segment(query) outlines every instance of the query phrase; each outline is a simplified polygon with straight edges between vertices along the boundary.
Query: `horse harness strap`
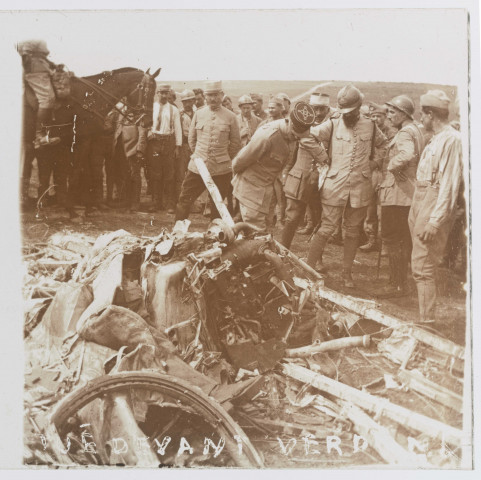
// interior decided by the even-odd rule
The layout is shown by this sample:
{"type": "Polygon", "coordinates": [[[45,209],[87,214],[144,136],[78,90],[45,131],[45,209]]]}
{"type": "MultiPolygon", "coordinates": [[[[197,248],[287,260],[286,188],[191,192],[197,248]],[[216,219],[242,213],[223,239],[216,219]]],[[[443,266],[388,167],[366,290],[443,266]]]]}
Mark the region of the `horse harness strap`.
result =
{"type": "MultiPolygon", "coordinates": [[[[118,99],[107,91],[98,86],[92,82],[83,78],[79,77],[74,77],[80,82],[92,89],[96,93],[111,106],[121,113],[123,113],[116,107],[118,99]]],[[[73,101],[79,105],[85,110],[90,112],[94,114],[103,121],[105,117],[97,112],[95,109],[90,108],[86,105],[81,102],[71,95],[70,97],[73,101]]],[[[130,109],[135,111],[142,110],[137,107],[134,107],[130,105],[125,105],[130,109]]],[[[139,120],[138,118],[137,122],[134,122],[136,125],[139,120]]]]}

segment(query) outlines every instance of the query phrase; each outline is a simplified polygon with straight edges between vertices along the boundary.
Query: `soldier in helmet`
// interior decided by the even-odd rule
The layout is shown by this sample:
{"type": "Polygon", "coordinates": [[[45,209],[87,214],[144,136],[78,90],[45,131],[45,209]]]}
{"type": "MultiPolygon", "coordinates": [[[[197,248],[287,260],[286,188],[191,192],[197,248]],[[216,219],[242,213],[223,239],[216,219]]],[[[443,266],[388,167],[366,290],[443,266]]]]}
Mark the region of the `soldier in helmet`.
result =
{"type": "Polygon", "coordinates": [[[243,221],[253,224],[262,231],[266,231],[268,226],[268,216],[274,192],[274,183],[288,160],[291,151],[290,146],[295,140],[309,135],[309,127],[313,124],[315,116],[311,107],[304,102],[298,102],[292,111],[289,118],[270,122],[259,129],[247,146],[240,151],[234,159],[232,165],[234,176],[232,183],[234,187],[234,195],[238,200],[243,221]]]}
{"type": "Polygon", "coordinates": [[[382,160],[386,138],[373,122],[361,116],[360,111],[364,96],[354,85],[347,85],[338,92],[338,107],[341,118],[333,119],[311,128],[312,135],[323,144],[330,158],[330,167],[321,192],[322,213],[320,229],[315,234],[310,245],[307,262],[310,266],[315,267],[318,261],[322,259],[322,255],[329,238],[335,230],[341,218],[343,218],[345,229],[343,266],[343,284],[350,289],[354,287],[351,271],[357,248],[361,227],[366,215],[367,206],[372,195],[371,172],[377,165],[376,161],[382,160]]]}
{"type": "Polygon", "coordinates": [[[291,105],[291,101],[288,95],[284,93],[279,93],[275,96],[282,99],[283,101],[284,106],[283,113],[284,117],[287,117],[290,111],[291,105]]]}
{"type": "Polygon", "coordinates": [[[251,93],[250,96],[254,102],[253,113],[263,121],[267,119],[267,114],[263,109],[263,99],[262,95],[254,93],[251,93]]]}
{"type": "Polygon", "coordinates": [[[259,125],[262,121],[260,118],[253,114],[253,108],[254,102],[249,95],[242,95],[238,101],[238,105],[241,111],[241,112],[237,117],[239,123],[239,127],[241,139],[241,147],[243,147],[249,142],[259,125]]]}
{"type": "Polygon", "coordinates": [[[407,286],[407,273],[412,247],[411,237],[408,222],[408,217],[415,185],[415,177],[420,156],[424,148],[424,136],[413,120],[413,116],[415,108],[412,99],[405,95],[400,95],[387,102],[387,116],[393,127],[399,129],[394,138],[389,142],[386,155],[383,161],[381,170],[382,174],[379,192],[379,199],[381,206],[381,235],[388,254],[390,270],[390,282],[376,293],[381,298],[386,298],[405,295],[409,293],[407,286]]]}
{"type": "MultiPolygon", "coordinates": [[[[318,165],[316,165],[310,176],[311,194],[312,198],[308,201],[306,209],[306,226],[297,232],[303,235],[311,235],[315,228],[319,223],[321,211],[320,204],[320,199],[318,187],[318,165]]],[[[322,93],[313,93],[310,97],[309,103],[314,109],[316,116],[315,125],[318,125],[327,120],[335,117],[339,115],[337,111],[332,107],[330,105],[330,99],[328,94],[322,93]]],[[[340,224],[334,235],[338,235],[342,238],[341,227],[340,224]]],[[[287,212],[287,221],[289,221],[289,215],[287,212]]]]}
{"type": "MultiPolygon", "coordinates": [[[[378,234],[379,227],[378,206],[378,195],[379,185],[381,181],[381,174],[380,170],[374,170],[372,174],[373,196],[369,204],[366,219],[364,223],[364,230],[368,239],[367,243],[359,247],[361,251],[368,252],[376,251],[379,249],[378,234]]],[[[392,140],[396,134],[398,129],[393,126],[387,118],[387,105],[379,105],[371,101],[369,105],[370,118],[375,122],[377,126],[386,137],[388,141],[392,140]]]]}

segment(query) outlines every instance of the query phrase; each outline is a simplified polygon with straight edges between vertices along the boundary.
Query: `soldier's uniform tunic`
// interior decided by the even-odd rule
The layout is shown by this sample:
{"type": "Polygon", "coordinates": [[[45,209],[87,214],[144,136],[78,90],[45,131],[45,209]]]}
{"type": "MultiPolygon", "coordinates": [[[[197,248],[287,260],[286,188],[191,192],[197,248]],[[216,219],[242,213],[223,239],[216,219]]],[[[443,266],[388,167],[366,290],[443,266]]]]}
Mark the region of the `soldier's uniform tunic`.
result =
{"type": "MultiPolygon", "coordinates": [[[[188,217],[191,206],[197,198],[206,188],[202,179],[196,167],[193,159],[198,157],[203,159],[223,198],[229,193],[232,174],[232,160],[240,149],[240,138],[238,122],[235,114],[227,109],[221,106],[214,110],[207,106],[196,110],[192,120],[189,132],[189,146],[193,153],[183,182],[175,217],[177,221],[188,217]]],[[[216,206],[211,202],[211,217],[214,218],[219,216],[216,206]]]]}
{"type": "Polygon", "coordinates": [[[272,198],[274,194],[274,183],[276,179],[288,160],[290,152],[286,120],[282,119],[268,123],[258,129],[247,146],[242,149],[233,160],[232,167],[234,176],[232,183],[234,188],[233,194],[238,199],[243,220],[252,224],[263,230],[267,228],[267,218],[272,198]]]}
{"type": "Polygon", "coordinates": [[[412,237],[413,246],[412,255],[412,273],[417,286],[419,302],[420,320],[434,320],[436,296],[435,271],[437,265],[440,261],[455,217],[456,203],[462,178],[462,149],[460,133],[451,126],[447,124],[440,132],[434,135],[424,150],[419,163],[416,175],[416,184],[409,217],[409,225],[412,237]],[[430,242],[423,242],[419,237],[428,223],[437,229],[436,237],[430,242]]]}
{"type": "Polygon", "coordinates": [[[373,122],[361,116],[356,124],[352,127],[347,127],[341,117],[332,120],[311,128],[311,134],[319,141],[327,145],[331,136],[331,128],[333,128],[331,143],[332,158],[329,170],[321,192],[322,214],[321,227],[318,234],[328,238],[335,230],[342,215],[344,215],[344,221],[347,237],[358,238],[360,226],[364,220],[369,202],[373,191],[371,183],[371,171],[374,167],[370,160],[372,142],[374,142],[374,155],[372,161],[378,163],[384,152],[385,137],[373,122]]]}

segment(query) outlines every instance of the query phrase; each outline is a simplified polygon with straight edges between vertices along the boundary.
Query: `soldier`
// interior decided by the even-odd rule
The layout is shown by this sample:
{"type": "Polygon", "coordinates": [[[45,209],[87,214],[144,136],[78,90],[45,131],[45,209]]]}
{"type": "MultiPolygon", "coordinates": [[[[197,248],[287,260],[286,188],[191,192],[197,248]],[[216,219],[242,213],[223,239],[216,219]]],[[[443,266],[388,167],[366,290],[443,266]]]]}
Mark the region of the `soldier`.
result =
{"type": "Polygon", "coordinates": [[[263,100],[262,95],[254,93],[251,93],[250,96],[254,102],[254,104],[253,113],[263,121],[267,119],[267,114],[263,109],[263,100]]]}
{"type": "Polygon", "coordinates": [[[188,142],[188,138],[190,127],[194,113],[193,108],[195,101],[195,95],[193,91],[186,89],[180,95],[183,107],[180,113],[182,132],[182,145],[180,154],[175,163],[175,194],[174,192],[175,204],[178,201],[181,189],[182,183],[185,177],[189,160],[192,153],[188,142]]]}
{"type": "Polygon", "coordinates": [[[241,147],[243,147],[249,142],[262,120],[258,117],[252,114],[252,111],[254,103],[249,95],[244,95],[239,98],[238,105],[241,111],[241,112],[237,117],[239,123],[239,127],[241,139],[241,147]]]}
{"type": "Polygon", "coordinates": [[[367,207],[372,193],[371,172],[376,166],[376,157],[382,157],[385,138],[373,122],[361,116],[360,111],[364,96],[354,85],[347,85],[338,92],[338,105],[341,118],[333,119],[311,128],[312,135],[327,148],[331,162],[327,176],[321,191],[322,215],[320,228],[313,237],[309,250],[307,263],[314,268],[318,260],[322,260],[322,256],[326,243],[336,228],[342,216],[345,228],[343,268],[343,277],[344,285],[349,288],[354,288],[351,271],[358,244],[360,229],[366,215],[367,207]]]}
{"type": "Polygon", "coordinates": [[[279,93],[275,96],[283,100],[284,107],[283,110],[283,116],[286,117],[287,117],[290,111],[291,103],[291,101],[288,95],[284,93],[279,93]]]}
{"type": "Polygon", "coordinates": [[[422,113],[420,119],[427,131],[433,131],[434,135],[424,150],[420,159],[416,175],[416,185],[408,220],[413,244],[411,263],[413,276],[417,287],[421,323],[429,323],[435,321],[436,287],[435,278],[436,268],[441,259],[456,214],[456,203],[462,178],[462,147],[460,133],[451,126],[448,121],[450,100],[442,90],[432,90],[421,96],[420,102],[422,113]]]}
{"type": "Polygon", "coordinates": [[[193,108],[194,111],[201,108],[205,106],[205,101],[204,92],[201,88],[197,88],[193,90],[195,95],[195,104],[193,108]]]}
{"type": "MultiPolygon", "coordinates": [[[[359,247],[361,251],[368,252],[376,251],[379,249],[378,238],[379,223],[378,210],[378,192],[381,179],[381,172],[375,169],[372,173],[373,195],[368,207],[366,219],[364,223],[364,231],[368,239],[367,243],[359,247]]],[[[397,133],[397,129],[387,119],[387,106],[379,105],[373,102],[369,103],[370,117],[385,136],[390,142],[397,133]]]]}
{"type": "Polygon", "coordinates": [[[146,151],[147,141],[147,129],[134,123],[133,113],[126,116],[119,116],[114,135],[113,150],[116,158],[114,162],[124,173],[122,180],[123,184],[121,188],[122,196],[130,212],[135,212],[139,211],[140,205],[141,183],[141,169],[146,151]]]}
{"type": "Polygon", "coordinates": [[[267,111],[268,109],[268,114],[267,118],[260,123],[259,127],[264,125],[269,122],[283,118],[284,103],[282,99],[274,96],[269,99],[268,106],[267,111]]]}
{"type": "Polygon", "coordinates": [[[313,124],[315,115],[311,107],[306,102],[299,102],[295,106],[289,118],[271,122],[260,128],[247,146],[240,151],[234,159],[232,165],[234,176],[232,183],[234,187],[234,196],[239,200],[241,216],[244,221],[256,226],[262,231],[267,231],[267,219],[274,191],[274,183],[288,160],[291,151],[289,147],[295,140],[309,135],[309,127],[313,124]]]}
{"type": "MultiPolygon", "coordinates": [[[[187,172],[183,182],[175,216],[176,221],[188,218],[191,206],[199,196],[206,188],[202,178],[199,173],[193,159],[199,157],[204,161],[223,198],[227,196],[231,189],[232,167],[232,160],[240,149],[240,136],[236,115],[221,105],[224,94],[221,81],[215,82],[207,82],[205,91],[207,106],[196,111],[193,117],[189,132],[189,144],[193,154],[189,163],[187,172]]],[[[211,200],[211,219],[219,216],[217,209],[211,200]]]]}
{"type": "Polygon", "coordinates": [[[306,210],[306,206],[310,206],[316,218],[320,218],[320,200],[318,188],[318,175],[317,167],[328,162],[328,157],[323,147],[311,136],[299,140],[296,155],[295,163],[288,173],[286,179],[284,186],[284,192],[287,198],[286,221],[282,232],[281,243],[289,249],[298,225],[306,210]]]}
{"type": "Polygon", "coordinates": [[[34,143],[34,148],[38,148],[45,145],[52,145],[59,144],[61,140],[60,137],[50,137],[43,129],[44,124],[51,123],[52,111],[56,98],[54,89],[50,78],[58,67],[46,57],[50,54],[45,41],[39,40],[22,41],[17,45],[17,49],[22,58],[24,74],[24,80],[27,86],[33,90],[38,103],[38,107],[36,121],[36,133],[34,143]]]}
{"type": "Polygon", "coordinates": [[[222,106],[235,113],[234,110],[232,100],[230,96],[226,95],[225,94],[222,100],[222,106]]]}
{"type": "MultiPolygon", "coordinates": [[[[320,198],[318,187],[318,165],[313,165],[315,168],[310,172],[309,179],[310,188],[309,193],[311,198],[307,200],[306,213],[306,226],[297,233],[304,235],[311,235],[320,220],[321,213],[320,198]]],[[[329,95],[322,93],[313,93],[310,97],[309,103],[314,109],[316,116],[315,125],[318,125],[327,120],[340,115],[334,108],[330,107],[330,100],[329,95]]],[[[341,227],[340,225],[336,232],[342,239],[341,227]]],[[[296,223],[296,226],[299,222],[300,218],[296,223]]],[[[290,213],[286,212],[288,217],[290,213]]]]}
{"type": "Polygon", "coordinates": [[[153,111],[153,122],[152,129],[149,135],[148,155],[149,161],[149,170],[152,198],[152,204],[151,211],[159,210],[166,207],[170,215],[174,213],[175,202],[174,191],[175,170],[174,164],[179,159],[182,142],[182,130],[179,109],[167,101],[171,93],[171,86],[163,83],[159,88],[159,102],[154,102],[153,111]]]}
{"type": "Polygon", "coordinates": [[[379,199],[381,206],[381,235],[388,254],[390,270],[390,283],[376,292],[377,297],[384,298],[401,296],[409,294],[407,282],[407,271],[412,249],[412,245],[408,222],[408,217],[415,186],[416,172],[420,156],[424,148],[424,136],[413,120],[413,116],[415,108],[412,100],[407,95],[400,95],[387,102],[388,110],[387,116],[394,127],[399,129],[394,138],[389,142],[386,155],[381,166],[382,175],[379,192],[379,199]]]}

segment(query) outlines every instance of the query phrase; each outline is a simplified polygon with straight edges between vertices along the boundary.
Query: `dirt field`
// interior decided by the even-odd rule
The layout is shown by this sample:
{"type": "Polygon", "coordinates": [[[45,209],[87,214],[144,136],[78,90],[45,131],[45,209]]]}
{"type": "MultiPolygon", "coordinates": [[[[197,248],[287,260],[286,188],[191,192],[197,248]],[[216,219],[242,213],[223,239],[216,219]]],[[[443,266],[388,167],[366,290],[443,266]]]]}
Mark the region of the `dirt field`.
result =
{"type": "MultiPolygon", "coordinates": [[[[78,232],[94,237],[106,232],[124,229],[135,235],[150,237],[157,236],[164,228],[170,230],[174,223],[174,215],[168,215],[165,211],[154,213],[129,213],[124,209],[114,209],[96,213],[86,217],[82,224],[73,224],[61,208],[49,207],[40,212],[41,219],[36,218],[35,209],[21,214],[23,245],[26,249],[33,244],[46,241],[48,237],[57,232],[78,232]]],[[[324,262],[327,267],[326,286],[356,297],[375,299],[370,293],[388,280],[388,259],[382,256],[379,278],[377,278],[378,252],[364,253],[358,250],[353,271],[356,286],[354,290],[343,289],[341,279],[343,246],[328,245],[324,257],[324,262]]],[[[466,294],[463,281],[460,275],[448,270],[440,270],[438,286],[439,295],[438,318],[432,327],[433,331],[461,345],[465,344],[466,314],[466,294]]],[[[379,304],[382,311],[402,319],[410,323],[416,323],[418,319],[418,308],[414,282],[411,280],[412,294],[408,297],[380,301],[379,304]]],[[[306,257],[308,249],[308,236],[296,235],[291,250],[301,257],[306,257]]],[[[190,231],[204,231],[209,223],[209,219],[198,213],[190,216],[191,223],[190,231]]],[[[280,239],[282,225],[276,225],[273,237],[280,239]]],[[[142,199],[144,206],[148,204],[149,198],[144,195],[142,199]]]]}

